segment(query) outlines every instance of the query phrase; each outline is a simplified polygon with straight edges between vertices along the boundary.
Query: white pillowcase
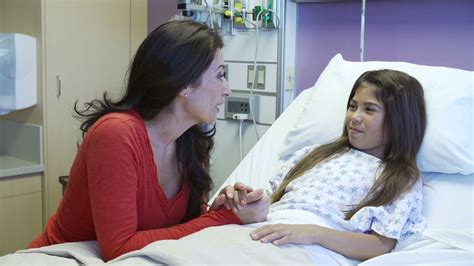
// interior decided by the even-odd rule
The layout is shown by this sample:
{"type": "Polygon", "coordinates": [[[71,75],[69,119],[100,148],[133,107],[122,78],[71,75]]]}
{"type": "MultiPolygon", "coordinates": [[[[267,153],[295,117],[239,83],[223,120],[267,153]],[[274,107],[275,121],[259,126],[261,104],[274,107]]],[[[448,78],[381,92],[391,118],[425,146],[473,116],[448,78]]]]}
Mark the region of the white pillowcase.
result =
{"type": "Polygon", "coordinates": [[[434,173],[428,173],[423,176],[425,185],[423,199],[424,203],[423,210],[423,214],[426,218],[428,222],[427,229],[469,229],[474,230],[474,217],[473,213],[474,207],[474,201],[472,200],[474,195],[474,174],[469,175],[434,173]]]}
{"type": "Polygon", "coordinates": [[[419,65],[401,62],[353,62],[345,61],[339,53],[331,59],[328,65],[312,88],[312,94],[294,128],[288,133],[282,150],[279,155],[282,160],[287,159],[290,155],[304,146],[327,143],[339,137],[342,132],[347,100],[351,89],[357,78],[367,70],[392,69],[402,71],[416,78],[422,85],[424,89],[428,120],[426,134],[418,158],[418,164],[422,172],[456,173],[467,174],[474,173],[474,129],[473,118],[474,72],[451,68],[419,65]]]}

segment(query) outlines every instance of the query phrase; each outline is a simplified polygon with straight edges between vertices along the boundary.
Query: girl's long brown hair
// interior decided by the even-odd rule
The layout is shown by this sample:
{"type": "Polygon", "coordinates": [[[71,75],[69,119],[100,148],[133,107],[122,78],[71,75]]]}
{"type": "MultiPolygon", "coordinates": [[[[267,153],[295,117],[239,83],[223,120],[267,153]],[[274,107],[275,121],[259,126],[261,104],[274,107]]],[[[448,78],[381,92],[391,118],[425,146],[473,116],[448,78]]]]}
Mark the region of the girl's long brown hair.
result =
{"type": "MultiPolygon", "coordinates": [[[[346,111],[349,107],[349,103],[359,88],[366,87],[372,89],[377,98],[383,105],[385,109],[385,125],[388,135],[389,142],[386,146],[382,162],[383,170],[366,196],[357,206],[351,206],[350,210],[346,212],[345,218],[349,219],[359,210],[367,206],[381,206],[391,202],[414,186],[421,177],[416,161],[416,157],[421,146],[426,128],[426,114],[423,87],[416,79],[401,71],[386,70],[367,71],[358,78],[352,89],[347,103],[346,111]]],[[[285,192],[287,185],[313,167],[337,154],[341,154],[353,148],[350,144],[346,125],[344,124],[342,136],[334,142],[320,146],[311,152],[291,169],[279,187],[272,196],[272,202],[279,201],[285,192]]]]}

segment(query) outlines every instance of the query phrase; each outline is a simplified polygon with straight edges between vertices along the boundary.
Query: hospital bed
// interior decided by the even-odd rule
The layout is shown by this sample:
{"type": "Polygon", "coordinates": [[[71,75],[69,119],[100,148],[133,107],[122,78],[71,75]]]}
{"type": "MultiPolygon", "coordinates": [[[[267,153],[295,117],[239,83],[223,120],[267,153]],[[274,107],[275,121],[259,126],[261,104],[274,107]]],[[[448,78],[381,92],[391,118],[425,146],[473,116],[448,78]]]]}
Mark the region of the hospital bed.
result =
{"type": "MultiPolygon", "coordinates": [[[[276,170],[292,153],[304,146],[327,142],[340,135],[347,96],[355,79],[366,70],[387,68],[400,70],[415,76],[424,85],[428,116],[428,127],[418,160],[424,179],[424,213],[429,224],[424,233],[400,242],[392,252],[363,262],[353,261],[331,251],[318,246],[290,245],[279,247],[250,240],[249,232],[262,224],[241,226],[231,225],[208,228],[179,240],[157,241],[140,250],[126,254],[108,263],[121,265],[176,264],[257,264],[286,265],[291,264],[314,265],[398,265],[403,264],[436,265],[474,265],[474,220],[473,216],[474,194],[474,126],[473,116],[474,72],[442,67],[424,66],[400,62],[350,62],[343,59],[341,55],[336,54],[313,87],[302,92],[268,130],[221,187],[239,181],[250,185],[255,188],[269,188],[268,180],[276,170]]],[[[88,241],[55,245],[36,249],[20,251],[0,258],[0,265],[19,264],[31,265],[35,263],[58,265],[103,264],[96,241],[88,241]]],[[[272,216],[272,222],[297,223],[321,222],[303,211],[290,211],[272,216]]]]}

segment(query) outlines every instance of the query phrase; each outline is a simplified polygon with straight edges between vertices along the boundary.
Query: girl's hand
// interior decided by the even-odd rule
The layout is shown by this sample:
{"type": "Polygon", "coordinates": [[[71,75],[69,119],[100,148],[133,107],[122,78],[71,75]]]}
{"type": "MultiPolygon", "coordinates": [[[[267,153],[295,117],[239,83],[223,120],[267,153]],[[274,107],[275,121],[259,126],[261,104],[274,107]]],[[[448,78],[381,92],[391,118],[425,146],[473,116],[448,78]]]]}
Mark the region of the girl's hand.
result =
{"type": "Polygon", "coordinates": [[[253,202],[248,202],[247,204],[243,205],[241,209],[236,212],[235,213],[244,224],[262,222],[266,220],[269,209],[271,203],[271,199],[269,195],[265,194],[262,189],[260,189],[255,191],[248,194],[249,199],[252,193],[259,195],[259,199],[253,202]]]}
{"type": "Polygon", "coordinates": [[[259,240],[263,243],[271,243],[275,245],[294,244],[302,244],[307,245],[316,244],[315,236],[318,236],[318,231],[320,227],[316,225],[304,224],[276,224],[272,225],[266,225],[259,228],[251,232],[250,235],[253,240],[259,240]]]}

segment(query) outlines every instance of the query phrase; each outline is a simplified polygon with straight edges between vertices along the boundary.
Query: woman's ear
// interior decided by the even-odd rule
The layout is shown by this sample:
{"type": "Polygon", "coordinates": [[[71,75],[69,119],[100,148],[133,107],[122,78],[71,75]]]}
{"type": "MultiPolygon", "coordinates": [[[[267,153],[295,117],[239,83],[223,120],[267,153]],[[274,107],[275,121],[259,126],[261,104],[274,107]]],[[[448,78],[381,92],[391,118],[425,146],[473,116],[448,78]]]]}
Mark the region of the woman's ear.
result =
{"type": "Polygon", "coordinates": [[[183,97],[187,97],[188,95],[188,90],[189,89],[185,88],[184,89],[180,91],[180,95],[183,97]]]}

